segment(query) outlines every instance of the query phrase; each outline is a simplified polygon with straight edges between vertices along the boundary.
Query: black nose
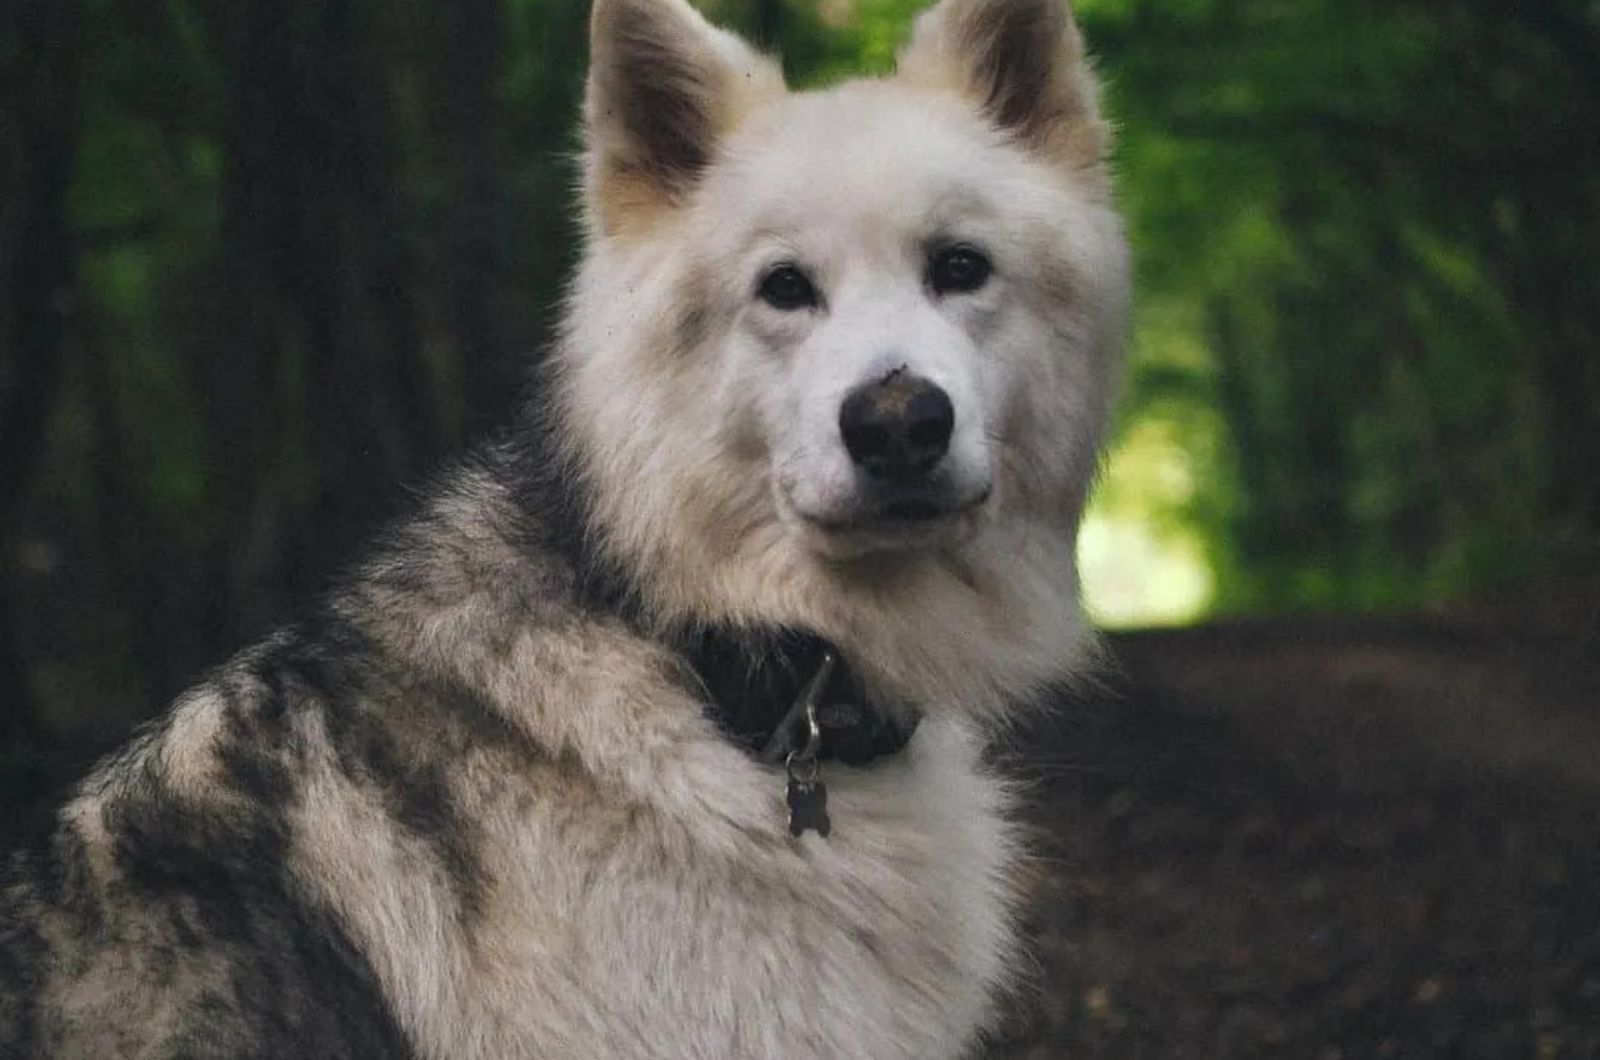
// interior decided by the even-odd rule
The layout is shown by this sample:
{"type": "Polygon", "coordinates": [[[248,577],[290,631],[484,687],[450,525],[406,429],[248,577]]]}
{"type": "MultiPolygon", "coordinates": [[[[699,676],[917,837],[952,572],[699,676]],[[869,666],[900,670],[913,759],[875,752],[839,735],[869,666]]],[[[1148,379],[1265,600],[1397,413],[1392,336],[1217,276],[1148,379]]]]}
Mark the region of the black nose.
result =
{"type": "Polygon", "coordinates": [[[947,452],[954,424],[954,410],[947,394],[934,383],[899,369],[877,382],[859,387],[847,395],[840,409],[840,430],[847,450],[855,463],[872,476],[889,480],[905,480],[928,472],[947,452]]]}

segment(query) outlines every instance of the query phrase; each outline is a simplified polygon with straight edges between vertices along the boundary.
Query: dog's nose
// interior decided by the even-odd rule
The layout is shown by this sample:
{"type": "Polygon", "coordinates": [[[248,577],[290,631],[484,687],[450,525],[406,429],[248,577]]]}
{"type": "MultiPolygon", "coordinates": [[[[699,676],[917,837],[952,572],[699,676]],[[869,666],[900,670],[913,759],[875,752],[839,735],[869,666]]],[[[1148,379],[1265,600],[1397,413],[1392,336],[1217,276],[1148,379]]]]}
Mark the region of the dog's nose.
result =
{"type": "Polygon", "coordinates": [[[938,463],[948,449],[954,425],[954,409],[946,392],[934,383],[899,368],[878,382],[863,385],[850,392],[842,403],[839,421],[842,438],[853,461],[871,476],[888,480],[903,480],[922,475],[938,463]]]}

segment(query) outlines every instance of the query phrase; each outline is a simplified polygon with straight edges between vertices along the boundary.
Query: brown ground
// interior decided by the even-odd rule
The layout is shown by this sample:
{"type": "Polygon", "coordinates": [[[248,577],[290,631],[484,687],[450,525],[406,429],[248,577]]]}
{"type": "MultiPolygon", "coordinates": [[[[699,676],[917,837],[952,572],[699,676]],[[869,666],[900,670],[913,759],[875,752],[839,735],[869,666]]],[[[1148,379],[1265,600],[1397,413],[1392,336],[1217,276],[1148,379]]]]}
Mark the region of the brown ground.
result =
{"type": "MultiPolygon", "coordinates": [[[[1556,617],[1519,613],[1423,620],[1279,620],[1117,636],[1109,684],[1014,740],[1014,763],[1032,782],[1030,805],[1042,839],[1030,929],[1042,973],[1036,996],[1017,1005],[991,1055],[995,1060],[1285,1057],[1294,1060],[1443,1057],[1548,1060],[1600,1059],[1600,625],[1593,610],[1556,617]]],[[[54,760],[0,760],[0,788],[13,811],[0,825],[0,844],[25,823],[40,783],[81,770],[81,750],[54,760]]]]}
{"type": "Polygon", "coordinates": [[[1600,638],[1560,625],[1480,620],[1246,623],[1115,638],[1115,691],[1018,740],[1018,761],[1035,780],[1034,819],[1050,834],[1031,925],[1044,975],[1040,994],[1010,1020],[996,1058],[1498,1058],[1600,1058],[1600,638]]]}

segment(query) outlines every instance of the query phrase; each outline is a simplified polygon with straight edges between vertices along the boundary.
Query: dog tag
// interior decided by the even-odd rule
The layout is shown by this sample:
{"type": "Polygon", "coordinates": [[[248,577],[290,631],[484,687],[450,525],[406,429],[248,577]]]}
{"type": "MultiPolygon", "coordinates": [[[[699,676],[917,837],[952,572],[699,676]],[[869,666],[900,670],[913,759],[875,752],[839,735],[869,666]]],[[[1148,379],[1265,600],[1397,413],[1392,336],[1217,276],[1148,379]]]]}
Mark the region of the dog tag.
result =
{"type": "Polygon", "coordinates": [[[789,830],[794,837],[802,836],[807,830],[815,831],[825,839],[830,833],[831,825],[826,806],[826,786],[820,781],[803,782],[791,779],[787,788],[787,800],[789,808],[789,830]]]}

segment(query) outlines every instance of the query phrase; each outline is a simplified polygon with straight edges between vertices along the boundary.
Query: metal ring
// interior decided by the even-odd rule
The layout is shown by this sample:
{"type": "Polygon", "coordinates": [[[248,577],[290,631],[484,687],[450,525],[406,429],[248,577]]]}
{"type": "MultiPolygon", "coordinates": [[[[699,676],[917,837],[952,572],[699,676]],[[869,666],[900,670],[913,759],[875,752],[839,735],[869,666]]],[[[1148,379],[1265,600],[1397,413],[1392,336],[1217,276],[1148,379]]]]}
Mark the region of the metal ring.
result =
{"type": "Polygon", "coordinates": [[[797,752],[790,752],[786,758],[785,763],[786,774],[790,781],[797,784],[811,784],[816,782],[820,774],[820,762],[815,757],[797,752]],[[809,767],[809,771],[803,774],[797,767],[809,767]]]}

